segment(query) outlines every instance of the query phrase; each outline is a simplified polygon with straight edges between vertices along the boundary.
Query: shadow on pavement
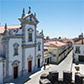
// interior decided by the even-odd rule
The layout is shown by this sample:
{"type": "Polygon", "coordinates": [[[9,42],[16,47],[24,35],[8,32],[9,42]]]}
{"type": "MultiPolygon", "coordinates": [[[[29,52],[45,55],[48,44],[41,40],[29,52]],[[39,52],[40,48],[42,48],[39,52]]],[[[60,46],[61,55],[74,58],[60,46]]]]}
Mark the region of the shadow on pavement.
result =
{"type": "Polygon", "coordinates": [[[4,84],[10,83],[19,84],[23,84],[28,81],[32,79],[28,77],[30,77],[30,76],[37,72],[41,70],[42,67],[39,68],[33,71],[22,76],[12,80],[4,84]]]}

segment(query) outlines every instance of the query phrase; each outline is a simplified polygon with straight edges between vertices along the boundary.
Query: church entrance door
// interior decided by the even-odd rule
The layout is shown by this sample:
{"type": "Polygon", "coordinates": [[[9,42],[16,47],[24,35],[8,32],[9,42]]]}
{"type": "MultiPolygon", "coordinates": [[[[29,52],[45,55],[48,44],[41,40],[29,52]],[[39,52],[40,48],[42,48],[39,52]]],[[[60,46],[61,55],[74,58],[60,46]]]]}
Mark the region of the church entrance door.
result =
{"type": "Polygon", "coordinates": [[[40,57],[38,60],[38,69],[40,66],[40,57]]]}
{"type": "Polygon", "coordinates": [[[32,70],[32,60],[28,61],[28,72],[31,72],[32,70]]]}
{"type": "Polygon", "coordinates": [[[18,76],[18,66],[14,67],[14,78],[17,78],[18,76]]]}

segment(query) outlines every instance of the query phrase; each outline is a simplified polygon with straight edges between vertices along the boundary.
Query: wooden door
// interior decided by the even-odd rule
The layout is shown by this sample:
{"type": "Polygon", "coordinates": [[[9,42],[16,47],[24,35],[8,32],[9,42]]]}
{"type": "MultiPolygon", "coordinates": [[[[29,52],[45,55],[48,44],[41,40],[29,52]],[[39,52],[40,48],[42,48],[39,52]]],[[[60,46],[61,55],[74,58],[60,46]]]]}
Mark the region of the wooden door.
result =
{"type": "Polygon", "coordinates": [[[40,59],[38,59],[38,69],[40,66],[40,59]]]}
{"type": "Polygon", "coordinates": [[[50,58],[50,64],[51,62],[51,56],[50,58]]]}
{"type": "Polygon", "coordinates": [[[17,78],[18,76],[18,66],[14,67],[14,78],[17,78]]]}
{"type": "Polygon", "coordinates": [[[30,61],[32,60],[28,61],[28,72],[31,72],[32,70],[32,61],[30,61]]]}

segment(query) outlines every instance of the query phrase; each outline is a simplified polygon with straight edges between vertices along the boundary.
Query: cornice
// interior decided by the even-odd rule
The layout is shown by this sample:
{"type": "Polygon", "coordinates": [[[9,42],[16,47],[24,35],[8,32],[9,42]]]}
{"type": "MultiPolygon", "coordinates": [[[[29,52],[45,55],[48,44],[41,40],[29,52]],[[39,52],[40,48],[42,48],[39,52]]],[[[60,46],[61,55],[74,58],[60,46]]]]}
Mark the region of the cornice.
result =
{"type": "Polygon", "coordinates": [[[14,38],[22,38],[23,37],[22,33],[21,35],[19,34],[15,34],[17,35],[3,35],[3,39],[7,39],[14,38]]]}
{"type": "Polygon", "coordinates": [[[22,46],[23,48],[34,47],[37,45],[35,44],[23,44],[22,46]]]}
{"type": "Polygon", "coordinates": [[[28,24],[37,25],[39,23],[37,22],[29,21],[25,19],[21,18],[17,18],[23,23],[28,24]]]}
{"type": "Polygon", "coordinates": [[[44,38],[44,36],[35,36],[38,38],[44,38]]]}

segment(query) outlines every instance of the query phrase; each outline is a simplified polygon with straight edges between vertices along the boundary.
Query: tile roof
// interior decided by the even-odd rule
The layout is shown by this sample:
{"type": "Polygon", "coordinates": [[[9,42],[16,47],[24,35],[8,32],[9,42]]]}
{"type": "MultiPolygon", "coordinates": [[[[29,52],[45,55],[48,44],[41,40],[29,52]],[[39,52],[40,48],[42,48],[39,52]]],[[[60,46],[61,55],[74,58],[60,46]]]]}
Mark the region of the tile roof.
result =
{"type": "Polygon", "coordinates": [[[73,45],[74,43],[75,42],[71,39],[62,38],[64,39],[58,39],[54,38],[56,39],[45,40],[44,43],[54,41],[58,41],[63,43],[72,42],[73,45]]]}
{"type": "Polygon", "coordinates": [[[59,47],[67,45],[66,44],[62,42],[58,41],[52,41],[47,43],[50,43],[50,47],[59,47]]]}
{"type": "MultiPolygon", "coordinates": [[[[82,44],[82,39],[73,43],[77,45],[78,43],[78,45],[82,44]]],[[[84,44],[84,38],[83,40],[83,46],[84,44]]]]}
{"type": "MultiPolygon", "coordinates": [[[[21,25],[9,25],[7,26],[8,30],[11,29],[16,29],[21,27],[21,25]]],[[[0,26],[0,33],[3,33],[4,31],[4,27],[6,26],[0,26]]]]}
{"type": "Polygon", "coordinates": [[[65,43],[69,42],[69,39],[63,38],[65,39],[60,39],[58,40],[65,43]]]}
{"type": "Polygon", "coordinates": [[[71,39],[65,39],[67,38],[63,39],[59,39],[60,42],[69,43],[67,42],[72,42],[73,45],[74,43],[75,42],[71,39]]]}

